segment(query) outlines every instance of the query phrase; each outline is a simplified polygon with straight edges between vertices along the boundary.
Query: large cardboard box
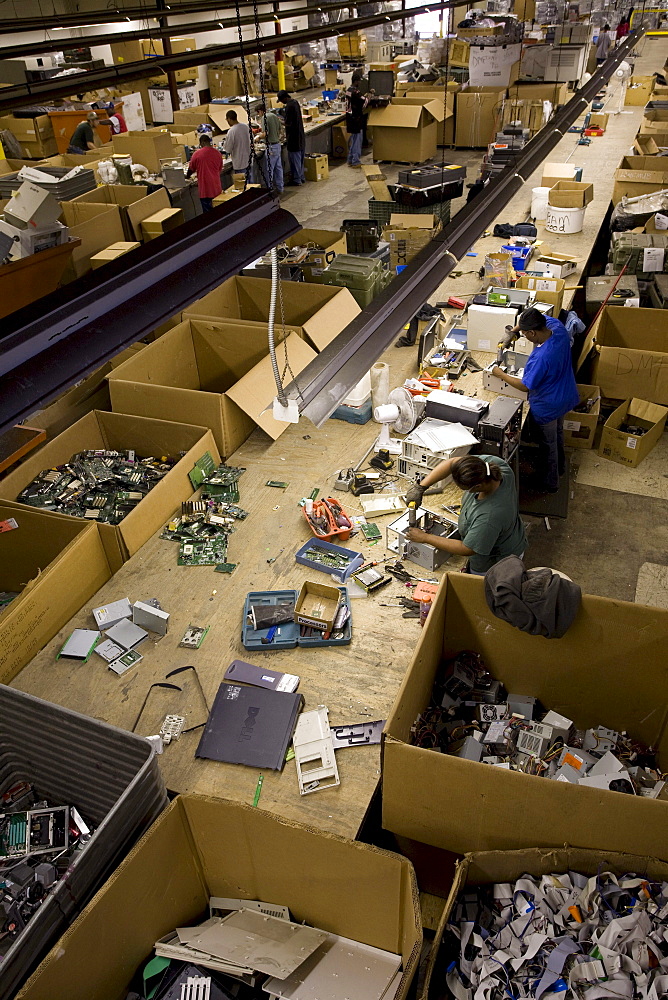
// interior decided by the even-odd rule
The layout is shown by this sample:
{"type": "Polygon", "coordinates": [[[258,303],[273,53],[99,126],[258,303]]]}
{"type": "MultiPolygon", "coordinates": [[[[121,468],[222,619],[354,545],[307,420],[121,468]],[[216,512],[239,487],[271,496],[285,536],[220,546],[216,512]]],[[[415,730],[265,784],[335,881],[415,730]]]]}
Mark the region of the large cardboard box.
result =
{"type": "Polygon", "coordinates": [[[151,172],[160,172],[160,159],[172,157],[173,153],[171,139],[169,133],[157,132],[130,131],[112,137],[113,152],[131,155],[133,163],[145,165],[151,172]]]}
{"type": "MultiPolygon", "coordinates": [[[[271,406],[276,390],[267,343],[266,323],[231,319],[216,322],[203,318],[185,320],[109,374],[110,396],[114,411],[164,419],[176,419],[186,423],[195,419],[211,429],[221,454],[229,457],[258,425],[275,441],[289,425],[274,419],[271,406]]],[[[287,327],[286,344],[292,370],[296,376],[316,357],[316,352],[303,341],[295,328],[287,327]]]]}
{"type": "Polygon", "coordinates": [[[390,225],[383,229],[383,239],[389,243],[391,268],[406,264],[422,250],[437,234],[441,227],[440,222],[432,215],[393,214],[390,218],[390,225]]]}
{"type": "Polygon", "coordinates": [[[639,106],[644,107],[650,99],[654,86],[655,81],[653,76],[631,76],[627,86],[624,102],[626,106],[639,106]]]}
{"type": "Polygon", "coordinates": [[[511,85],[508,90],[509,96],[514,99],[522,99],[548,101],[554,106],[565,104],[568,99],[568,83],[532,83],[518,82],[511,85]]]}
{"type": "Polygon", "coordinates": [[[320,181],[329,178],[329,167],[327,154],[306,154],[305,159],[305,176],[307,180],[314,181],[320,181]]]}
{"type": "Polygon", "coordinates": [[[498,883],[514,883],[527,873],[535,877],[576,872],[592,877],[608,871],[619,877],[632,871],[649,880],[668,881],[668,863],[659,859],[622,853],[566,847],[552,849],[530,848],[518,850],[479,852],[467,854],[457,865],[454,878],[434,936],[426,966],[425,976],[419,995],[419,1000],[433,1000],[440,994],[439,985],[444,982],[446,971],[439,956],[441,943],[458,897],[466,891],[474,891],[477,887],[498,883]]]}
{"type": "Polygon", "coordinates": [[[144,57],[144,53],[141,40],[123,42],[115,42],[110,45],[113,63],[118,64],[141,61],[144,57]]]}
{"type": "Polygon", "coordinates": [[[589,412],[570,411],[563,416],[564,444],[568,447],[583,449],[591,449],[593,446],[600,410],[601,391],[599,386],[579,384],[577,386],[581,402],[591,399],[595,400],[589,412]]]}
{"type": "Polygon", "coordinates": [[[651,193],[668,187],[668,164],[662,161],[666,158],[649,155],[627,156],[623,157],[614,175],[614,185],[612,195],[613,204],[619,202],[623,196],[634,197],[651,193]]]}
{"type": "Polygon", "coordinates": [[[146,218],[163,209],[168,209],[170,205],[169,197],[164,187],[149,194],[147,186],[137,185],[105,185],[81,195],[69,202],[61,203],[66,224],[71,224],[67,221],[69,217],[75,225],[77,209],[67,207],[88,204],[117,205],[125,234],[125,238],[130,241],[141,240],[141,222],[146,218]]]}
{"type": "Polygon", "coordinates": [[[470,87],[456,93],[456,107],[455,146],[470,148],[486,146],[493,137],[498,109],[505,96],[506,90],[492,87],[470,87]]]}
{"type": "Polygon", "coordinates": [[[594,191],[593,184],[581,182],[560,180],[551,188],[548,197],[548,204],[554,207],[567,208],[573,207],[578,208],[586,207],[592,200],[594,191]]]}
{"type": "Polygon", "coordinates": [[[0,504],[0,521],[14,518],[18,528],[0,533],[0,591],[12,591],[20,593],[0,615],[0,682],[7,685],[29,661],[112,575],[96,525],[2,500],[0,504]]]}
{"type": "Polygon", "coordinates": [[[668,408],[640,399],[632,398],[625,401],[612,413],[603,426],[599,451],[601,456],[631,468],[636,468],[655,446],[663,433],[668,413],[668,408]],[[644,429],[645,433],[641,436],[630,434],[621,427],[629,424],[644,429]]]}
{"type": "Polygon", "coordinates": [[[416,97],[409,95],[402,98],[396,98],[385,108],[372,109],[368,116],[368,125],[373,128],[373,151],[374,159],[392,161],[421,163],[436,155],[438,132],[438,124],[444,121],[450,114],[442,99],[416,97]]]}
{"type": "MultiPolygon", "coordinates": [[[[0,498],[12,500],[43,470],[69,461],[73,454],[86,449],[133,449],[141,456],[182,456],[172,469],[118,525],[100,524],[98,528],[111,570],[115,572],[129,559],[174,512],[181,502],[192,496],[193,490],[188,475],[195,463],[208,450],[216,462],[219,456],[212,433],[200,423],[196,425],[98,411],[92,411],[26,458],[16,469],[0,480],[0,498]]],[[[81,525],[81,519],[64,515],[71,524],[81,525]]],[[[20,509],[34,509],[21,504],[20,509]]]]}
{"type": "Polygon", "coordinates": [[[658,748],[660,762],[668,753],[668,739],[659,705],[665,703],[668,610],[585,595],[576,619],[561,640],[525,634],[496,617],[486,605],[483,578],[450,572],[444,577],[385,727],[382,751],[382,792],[383,828],[403,836],[450,851],[501,850],[529,847],[558,847],[566,844],[600,850],[633,851],[641,855],[665,856],[668,803],[512,772],[410,745],[410,731],[419,714],[427,707],[440,663],[462,650],[479,651],[488,669],[510,692],[534,696],[550,708],[572,719],[578,729],[602,724],[658,748]],[[631,677],[633,696],[628,696],[631,677]]]}
{"type": "MultiPolygon", "coordinates": [[[[454,145],[455,125],[455,96],[461,89],[461,84],[449,80],[446,85],[445,96],[445,107],[446,115],[443,121],[438,123],[437,132],[437,146],[454,145]]],[[[406,96],[432,100],[440,100],[443,104],[443,96],[444,90],[443,85],[437,86],[432,86],[423,83],[407,85],[406,96]]]]}
{"type": "Polygon", "coordinates": [[[108,362],[85,378],[77,385],[63,393],[44,409],[31,416],[31,423],[45,430],[47,434],[47,440],[51,440],[91,410],[111,410],[111,403],[106,375],[112,370],[112,363],[108,362]]]}
{"type": "Polygon", "coordinates": [[[578,368],[582,367],[593,346],[594,352],[591,361],[589,382],[600,386],[603,397],[620,400],[636,397],[661,405],[668,405],[668,332],[663,311],[649,308],[631,309],[620,306],[606,306],[588,331],[579,359],[578,368]]]}
{"type": "MultiPolygon", "coordinates": [[[[283,282],[283,303],[285,324],[298,329],[299,334],[317,351],[323,350],[361,311],[348,289],[331,286],[312,285],[307,288],[301,283],[283,282]]],[[[266,324],[269,314],[271,283],[269,279],[259,278],[237,277],[230,279],[183,311],[183,318],[201,318],[216,322],[221,319],[250,320],[266,324]]]]}
{"type": "Polygon", "coordinates": [[[293,919],[402,956],[403,975],[395,1000],[405,1000],[419,959],[423,934],[414,872],[410,862],[396,854],[281,819],[264,810],[222,799],[182,794],[170,804],[16,996],[22,1000],[46,1000],[77,995],[88,1000],[116,1000],[127,992],[132,977],[151,955],[156,940],[178,927],[206,918],[210,896],[239,897],[288,905],[293,919]]]}
{"type": "MultiPolygon", "coordinates": [[[[111,244],[126,239],[119,206],[90,203],[80,203],[71,215],[73,222],[69,223],[70,237],[79,239],[81,243],[73,251],[70,263],[62,279],[65,283],[83,275],[92,269],[90,257],[111,244]]],[[[73,203],[61,203],[62,207],[73,203]]]]}
{"type": "Polygon", "coordinates": [[[523,275],[517,278],[516,287],[523,289],[532,290],[536,292],[536,298],[538,301],[551,303],[553,307],[552,314],[557,318],[562,307],[565,285],[564,279],[545,276],[541,278],[523,275]]]}

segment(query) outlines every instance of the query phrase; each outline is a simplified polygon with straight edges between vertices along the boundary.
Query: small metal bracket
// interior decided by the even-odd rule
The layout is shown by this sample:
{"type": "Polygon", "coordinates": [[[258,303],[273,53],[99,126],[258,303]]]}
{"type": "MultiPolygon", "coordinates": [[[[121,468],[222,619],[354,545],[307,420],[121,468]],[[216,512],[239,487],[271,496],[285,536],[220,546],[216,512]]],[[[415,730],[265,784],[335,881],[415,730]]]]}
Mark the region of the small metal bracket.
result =
{"type": "Polygon", "coordinates": [[[300,792],[303,795],[322,789],[339,785],[340,781],[335,756],[333,742],[328,720],[328,709],[324,706],[320,706],[315,710],[303,713],[299,717],[293,738],[293,742],[300,792]]]}
{"type": "Polygon", "coordinates": [[[344,748],[377,744],[381,743],[381,736],[386,720],[378,720],[373,722],[341,725],[331,727],[331,733],[334,750],[344,749],[344,748]]]}

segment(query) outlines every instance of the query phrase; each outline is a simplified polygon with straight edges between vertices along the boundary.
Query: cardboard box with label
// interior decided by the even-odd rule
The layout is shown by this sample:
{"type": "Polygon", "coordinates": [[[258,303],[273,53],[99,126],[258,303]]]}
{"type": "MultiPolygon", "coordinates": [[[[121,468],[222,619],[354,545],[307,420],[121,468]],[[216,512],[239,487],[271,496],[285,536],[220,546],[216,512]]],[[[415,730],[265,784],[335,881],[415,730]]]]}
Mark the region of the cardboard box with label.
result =
{"type": "Polygon", "coordinates": [[[341,599],[341,592],[335,587],[327,585],[305,581],[295,603],[294,621],[298,624],[318,629],[325,632],[332,630],[341,599]]]}
{"type": "Polygon", "coordinates": [[[402,98],[395,98],[388,107],[372,109],[368,116],[368,125],[373,128],[373,155],[375,160],[421,163],[436,155],[438,132],[438,124],[444,121],[449,115],[442,99],[407,96],[402,98]]]}
{"type": "Polygon", "coordinates": [[[0,682],[7,685],[31,659],[112,575],[96,525],[18,504],[6,500],[0,502],[0,522],[15,522],[16,527],[0,531],[0,591],[19,593],[0,614],[0,682]]]}
{"type": "Polygon", "coordinates": [[[382,751],[382,828],[438,848],[458,852],[533,847],[560,847],[567,843],[600,851],[627,851],[649,856],[665,856],[668,803],[509,771],[412,745],[411,728],[429,703],[436,675],[442,663],[464,649],[480,653],[488,670],[509,692],[533,696],[549,708],[572,719],[579,730],[602,724],[658,749],[660,763],[668,754],[668,737],[657,704],[665,702],[668,610],[583,594],[576,619],[562,638],[549,640],[522,631],[496,617],[487,606],[484,579],[460,573],[446,573],[385,726],[382,751]],[[629,697],[629,669],[633,672],[633,698],[629,697]]]}
{"type": "Polygon", "coordinates": [[[588,369],[591,374],[589,381],[600,386],[603,397],[621,400],[636,397],[661,405],[668,405],[668,334],[663,310],[647,308],[629,309],[619,306],[606,306],[588,331],[578,362],[578,369],[582,367],[593,346],[593,355],[588,369]]]}
{"type": "Polygon", "coordinates": [[[116,1000],[127,993],[132,978],[152,954],[155,942],[178,927],[202,921],[212,896],[259,900],[288,906],[292,919],[401,956],[403,974],[391,1000],[405,1000],[418,963],[422,941],[421,915],[415,874],[409,861],[396,854],[284,820],[264,810],[236,802],[193,795],[180,795],[169,805],[19,992],[20,1000],[50,1000],[68,995],[75,980],[82,996],[104,1000],[116,1000]],[[123,925],[123,934],[105,935],[105,927],[123,925]],[[155,893],[154,887],[169,885],[169,894],[155,893]]]}
{"type": "MultiPolygon", "coordinates": [[[[216,462],[219,457],[212,433],[200,423],[196,426],[167,420],[148,419],[138,416],[92,411],[32,453],[15,469],[0,480],[0,498],[12,500],[43,470],[69,461],[75,453],[89,449],[133,449],[140,456],[166,456],[177,458],[183,454],[170,471],[118,525],[97,524],[110,568],[114,572],[135,553],[193,492],[188,475],[197,460],[208,450],[216,462]]],[[[81,519],[62,514],[70,523],[81,525],[81,519]]],[[[20,509],[34,510],[21,504],[20,509]]]]}
{"type": "Polygon", "coordinates": [[[459,91],[456,95],[456,123],[454,144],[459,147],[472,148],[486,146],[493,138],[498,110],[506,94],[505,88],[488,87],[482,86],[459,91]]]}
{"type": "Polygon", "coordinates": [[[562,307],[565,284],[563,279],[551,276],[537,277],[522,275],[517,279],[516,287],[522,289],[536,291],[536,301],[548,302],[553,305],[552,315],[558,317],[562,307]]]}
{"type": "Polygon", "coordinates": [[[69,202],[61,203],[65,223],[75,225],[78,221],[78,210],[75,206],[92,204],[108,206],[115,205],[119,206],[119,213],[122,223],[126,240],[134,242],[141,239],[141,221],[163,209],[169,209],[170,205],[169,197],[164,187],[149,194],[147,186],[137,185],[105,185],[81,195],[69,202]]]}
{"type": "Polygon", "coordinates": [[[605,458],[631,468],[636,468],[655,446],[663,434],[668,413],[668,408],[637,398],[631,398],[623,402],[608,418],[603,427],[598,454],[605,458]],[[627,427],[642,430],[642,434],[630,433],[627,427]]]}
{"type": "Polygon", "coordinates": [[[619,202],[623,196],[634,197],[651,193],[668,187],[668,163],[663,162],[665,158],[648,155],[628,156],[623,157],[614,175],[614,185],[612,195],[613,204],[619,202]]]}
{"type": "MultiPolygon", "coordinates": [[[[115,411],[159,418],[189,421],[197,419],[211,430],[222,455],[230,456],[258,425],[275,441],[289,425],[274,419],[270,407],[276,391],[267,344],[266,323],[234,320],[214,321],[193,319],[184,321],[109,374],[111,404],[115,411]]],[[[294,328],[287,326],[287,348],[292,369],[297,376],[316,356],[316,352],[304,342],[294,328]]]]}
{"type": "Polygon", "coordinates": [[[560,180],[551,187],[548,197],[548,204],[560,208],[584,208],[592,201],[594,192],[593,184],[573,181],[560,180]]]}
{"type": "Polygon", "coordinates": [[[591,407],[587,412],[571,411],[565,414],[563,419],[564,435],[564,442],[566,446],[581,449],[592,449],[600,410],[601,389],[597,386],[578,384],[577,388],[580,396],[580,402],[591,401],[591,407]]]}
{"type": "Polygon", "coordinates": [[[308,181],[321,181],[327,179],[329,175],[328,157],[327,154],[306,154],[304,162],[305,176],[308,181]]]}
{"type": "MultiPolygon", "coordinates": [[[[323,350],[359,313],[360,309],[348,289],[333,286],[311,285],[307,288],[301,283],[286,282],[283,286],[283,303],[285,324],[291,327],[317,351],[323,350]]],[[[213,322],[223,319],[248,320],[266,324],[269,314],[271,281],[261,278],[237,277],[230,279],[183,311],[183,319],[206,319],[213,322]]]]}
{"type": "Polygon", "coordinates": [[[653,76],[631,76],[627,84],[624,102],[626,106],[637,106],[644,107],[650,99],[654,88],[655,80],[653,76]]]}
{"type": "Polygon", "coordinates": [[[132,156],[133,164],[142,164],[151,172],[160,173],[160,159],[169,158],[173,155],[171,139],[169,133],[162,132],[129,131],[112,137],[113,152],[132,156]]]}
{"type": "Polygon", "coordinates": [[[660,882],[668,879],[668,864],[662,860],[623,853],[562,847],[555,849],[526,848],[522,850],[506,850],[495,852],[478,852],[467,854],[456,866],[455,876],[437,927],[427,960],[423,985],[418,1000],[427,1000],[436,996],[431,983],[438,989],[438,979],[442,973],[437,972],[437,963],[444,935],[452,917],[453,909],[458,898],[466,892],[475,893],[481,887],[496,883],[513,884],[526,874],[538,878],[575,872],[598,879],[603,871],[621,877],[631,872],[642,872],[643,878],[660,882]]]}
{"type": "Polygon", "coordinates": [[[431,242],[440,230],[441,226],[439,221],[432,215],[415,215],[391,214],[389,226],[383,229],[383,239],[389,243],[391,268],[406,264],[431,242]]]}

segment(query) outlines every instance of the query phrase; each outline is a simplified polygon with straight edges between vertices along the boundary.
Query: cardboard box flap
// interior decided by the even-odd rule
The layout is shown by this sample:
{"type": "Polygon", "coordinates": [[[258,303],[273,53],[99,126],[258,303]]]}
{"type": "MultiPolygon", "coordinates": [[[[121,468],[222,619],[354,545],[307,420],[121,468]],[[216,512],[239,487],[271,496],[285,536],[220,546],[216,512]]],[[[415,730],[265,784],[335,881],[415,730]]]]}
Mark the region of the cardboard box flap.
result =
{"type": "Polygon", "coordinates": [[[228,111],[233,110],[237,115],[239,123],[248,125],[248,115],[243,105],[234,105],[209,105],[208,112],[208,116],[211,120],[221,132],[227,132],[230,126],[226,119],[226,115],[228,111]]]}
{"type": "Polygon", "coordinates": [[[352,294],[347,288],[343,288],[344,295],[339,294],[323,305],[314,317],[306,321],[303,325],[303,330],[319,353],[335,339],[335,337],[362,311],[352,294]]]}
{"type": "Polygon", "coordinates": [[[668,408],[637,398],[632,398],[629,403],[626,412],[628,417],[644,421],[652,425],[665,420],[668,415],[668,408]]]}
{"type": "Polygon", "coordinates": [[[426,214],[422,215],[414,214],[393,214],[390,217],[390,227],[394,228],[407,229],[418,228],[432,230],[436,225],[436,220],[435,216],[426,214]]]}
{"type": "Polygon", "coordinates": [[[164,209],[170,208],[171,204],[168,193],[164,187],[162,187],[136,202],[127,206],[125,210],[130,229],[137,239],[141,239],[141,223],[152,215],[164,209]]]}
{"type": "Polygon", "coordinates": [[[164,342],[161,338],[145,346],[143,350],[129,358],[109,373],[107,377],[109,381],[120,381],[141,382],[154,385],[188,389],[200,389],[200,381],[189,321],[185,321],[163,335],[169,339],[164,342]],[[164,348],[169,342],[169,350],[164,348]]]}
{"type": "MultiPolygon", "coordinates": [[[[271,412],[272,401],[276,395],[276,388],[271,363],[271,359],[268,355],[226,392],[227,395],[271,437],[276,440],[290,424],[275,420],[271,412]]],[[[294,334],[290,334],[286,340],[288,355],[293,373],[296,377],[317,355],[307,344],[294,334]]]]}
{"type": "Polygon", "coordinates": [[[384,108],[373,109],[369,112],[368,119],[369,126],[376,126],[406,128],[415,128],[419,126],[422,113],[422,105],[419,104],[411,107],[403,107],[393,104],[384,108]]]}

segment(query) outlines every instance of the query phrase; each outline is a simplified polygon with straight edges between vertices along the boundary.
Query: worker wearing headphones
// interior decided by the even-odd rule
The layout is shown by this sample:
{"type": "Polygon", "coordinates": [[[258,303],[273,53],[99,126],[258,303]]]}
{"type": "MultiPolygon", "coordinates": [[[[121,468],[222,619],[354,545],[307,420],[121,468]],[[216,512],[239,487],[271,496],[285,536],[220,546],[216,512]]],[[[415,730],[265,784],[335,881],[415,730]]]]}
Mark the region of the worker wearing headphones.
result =
{"type": "Polygon", "coordinates": [[[482,575],[493,565],[508,555],[523,556],[527,543],[525,529],[519,515],[515,476],[509,464],[499,457],[490,455],[469,455],[445,460],[406,493],[406,502],[420,504],[425,490],[450,475],[457,486],[464,491],[458,525],[459,539],[433,535],[415,527],[408,530],[407,536],[411,541],[429,544],[450,554],[468,556],[468,572],[482,575]]]}

